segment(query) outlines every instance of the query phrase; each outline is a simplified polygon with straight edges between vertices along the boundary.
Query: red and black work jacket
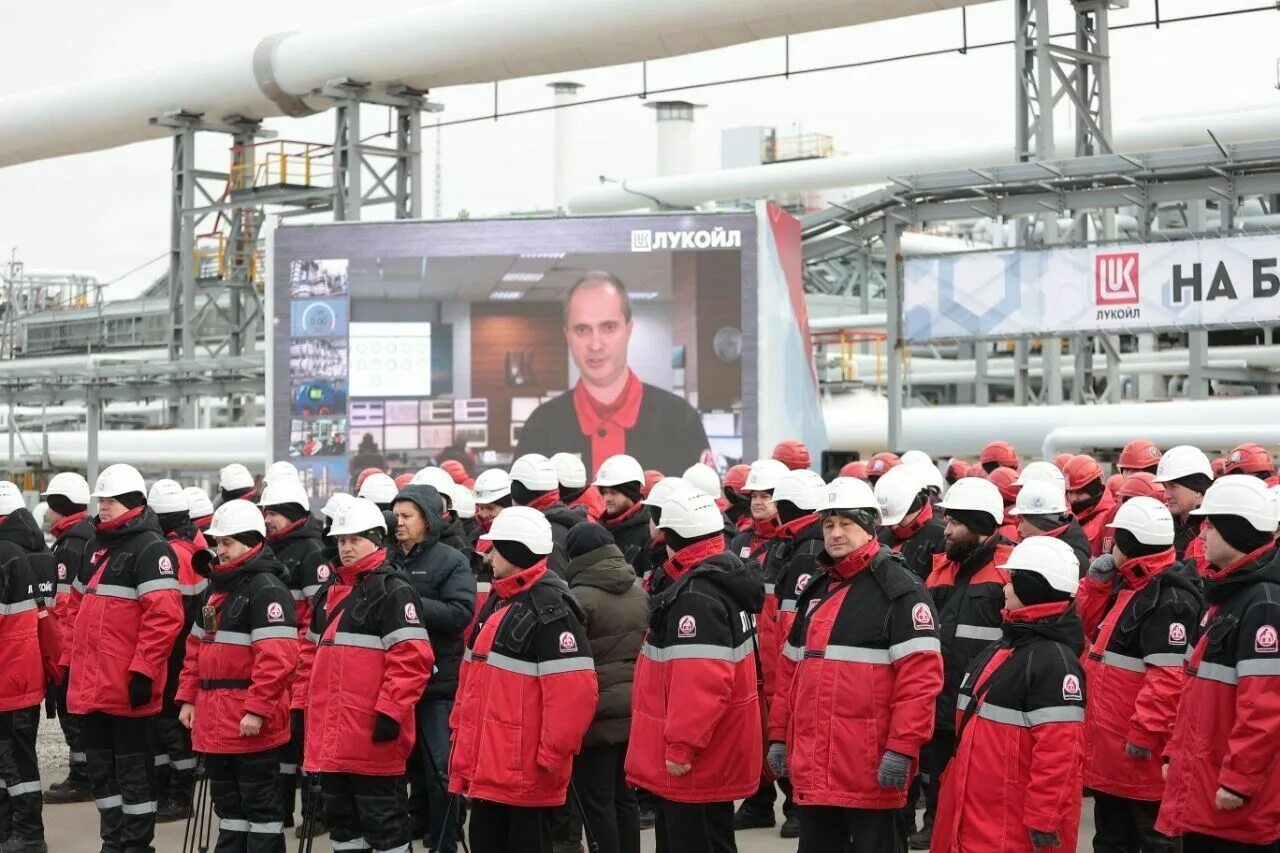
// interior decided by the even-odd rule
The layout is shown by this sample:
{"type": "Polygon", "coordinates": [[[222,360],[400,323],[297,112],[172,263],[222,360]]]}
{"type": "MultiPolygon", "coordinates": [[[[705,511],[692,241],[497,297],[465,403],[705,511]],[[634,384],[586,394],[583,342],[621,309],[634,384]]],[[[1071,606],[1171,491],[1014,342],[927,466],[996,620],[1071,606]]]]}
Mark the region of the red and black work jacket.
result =
{"type": "Polygon", "coordinates": [[[51,548],[56,564],[56,578],[54,616],[60,631],[63,647],[69,650],[72,637],[71,629],[74,623],[70,609],[72,585],[79,572],[87,545],[95,531],[86,513],[82,512],[67,517],[52,526],[50,531],[55,540],[51,548]]]}
{"type": "Polygon", "coordinates": [[[723,537],[716,536],[685,547],[668,560],[651,595],[648,632],[635,668],[630,738],[625,767],[628,782],[665,799],[685,803],[722,802],[745,798],[759,787],[763,762],[763,737],[760,699],[761,681],[754,618],[763,605],[764,589],[756,562],[744,562],[724,550],[723,537]],[[665,765],[668,761],[692,766],[683,776],[672,776],[665,765]]]}
{"type": "Polygon", "coordinates": [[[1083,649],[1083,629],[1070,601],[1029,606],[1007,613],[1001,640],[985,649],[966,676],[958,701],[956,753],[942,775],[940,799],[930,849],[936,853],[1033,853],[1028,831],[1054,832],[1061,838],[1060,851],[1076,850],[1081,812],[1086,682],[1078,659],[1083,649]]]}
{"type": "Polygon", "coordinates": [[[383,776],[403,774],[415,740],[415,707],[423,693],[435,659],[421,620],[421,601],[408,578],[388,562],[386,549],[380,549],[350,565],[340,567],[317,594],[307,641],[303,646],[297,677],[306,684],[305,771],[383,776]],[[374,743],[371,738],[379,713],[399,722],[401,732],[396,740],[374,743]]]}
{"type": "MultiPolygon", "coordinates": [[[[743,562],[754,562],[764,579],[764,602],[756,626],[758,646],[762,649],[780,648],[781,644],[776,632],[777,600],[775,595],[777,580],[776,572],[780,570],[778,563],[769,559],[771,551],[779,544],[778,534],[784,525],[776,515],[762,521],[753,521],[750,527],[730,539],[727,552],[734,554],[743,562]]],[[[766,699],[773,695],[776,661],[767,659],[767,655],[762,657],[764,695],[766,699]]]]}
{"type": "Polygon", "coordinates": [[[1213,566],[1209,563],[1205,554],[1202,533],[1203,521],[1202,517],[1189,515],[1185,521],[1180,521],[1175,518],[1175,533],[1174,548],[1179,561],[1193,561],[1198,573],[1203,577],[1214,571],[1213,566]]]}
{"type": "Polygon", "coordinates": [[[923,580],[927,579],[933,568],[935,556],[945,551],[945,520],[940,514],[936,514],[932,503],[925,501],[915,518],[897,526],[880,528],[877,535],[883,545],[901,554],[908,568],[923,580]]]}
{"type": "Polygon", "coordinates": [[[1108,491],[1104,489],[1097,503],[1082,512],[1076,514],[1076,518],[1090,543],[1092,557],[1097,557],[1110,552],[1113,536],[1111,529],[1106,527],[1113,519],[1119,506],[1114,496],[1108,491]]]}
{"type": "Polygon", "coordinates": [[[1133,800],[1158,801],[1163,796],[1162,755],[1171,734],[1184,682],[1186,652],[1195,644],[1203,605],[1196,583],[1175,560],[1173,548],[1158,554],[1125,561],[1116,570],[1121,583],[1104,585],[1090,578],[1081,587],[1076,600],[1102,594],[1107,600],[1106,614],[1083,662],[1090,690],[1086,720],[1085,786],[1089,789],[1133,800]],[[1137,759],[1127,756],[1126,743],[1150,751],[1151,759],[1137,759]]]}
{"type": "MultiPolygon", "coordinates": [[[[569,509],[581,509],[585,513],[587,521],[598,523],[605,513],[605,508],[603,498],[596,486],[589,484],[576,495],[566,502],[569,509]]],[[[562,486],[562,498],[565,491],[562,486]]]]}
{"type": "Polygon", "coordinates": [[[485,604],[464,654],[450,726],[454,734],[448,784],[452,793],[520,807],[550,807],[564,804],[573,761],[595,714],[598,692],[597,676],[581,612],[564,582],[548,571],[545,559],[527,569],[493,581],[493,594],[485,604]]]}
{"type": "Polygon", "coordinates": [[[824,555],[822,562],[826,570],[811,580],[798,601],[799,610],[780,661],[778,692],[770,712],[768,740],[785,743],[794,798],[797,805],[868,809],[895,809],[906,805],[907,790],[879,786],[876,769],[887,749],[914,759],[933,734],[936,698],[943,682],[936,614],[922,581],[905,566],[901,557],[874,540],[834,564],[824,555]]]}
{"type": "MultiPolygon", "coordinates": [[[[165,536],[178,560],[178,576],[179,588],[182,596],[183,622],[179,637],[170,654],[167,666],[168,670],[164,698],[165,710],[175,710],[176,695],[186,654],[186,644],[183,639],[189,635],[199,613],[209,582],[207,577],[198,571],[194,563],[196,552],[206,551],[208,547],[203,534],[188,521],[176,529],[169,529],[165,536]]],[[[167,527],[162,520],[162,528],[167,527]]]]}
{"type": "Polygon", "coordinates": [[[640,502],[619,514],[612,516],[605,514],[600,517],[599,523],[609,530],[627,562],[631,565],[638,578],[644,578],[650,569],[650,512],[648,507],[640,502]]]}
{"type": "Polygon", "coordinates": [[[181,631],[183,616],[177,557],[163,534],[154,512],[139,506],[111,522],[95,521],[94,551],[83,561],[80,574],[73,586],[71,607],[74,621],[71,648],[62,656],[71,669],[67,705],[73,714],[87,714],[97,711],[123,717],[148,717],[159,713],[167,680],[167,660],[181,631]],[[130,705],[128,690],[132,672],[152,679],[152,699],[136,709],[130,705]]]}
{"type": "Polygon", "coordinates": [[[761,569],[764,579],[765,598],[757,624],[758,643],[760,647],[766,709],[775,692],[777,660],[785,640],[779,616],[781,600],[778,594],[779,583],[783,581],[796,537],[802,535],[816,527],[818,531],[818,545],[821,550],[821,527],[817,514],[808,514],[777,526],[772,537],[760,555],[761,569]]]}
{"type": "Polygon", "coordinates": [[[299,654],[293,600],[283,579],[286,571],[260,544],[236,561],[211,566],[208,588],[199,598],[199,617],[186,639],[184,661],[176,694],[177,702],[196,706],[192,738],[194,750],[201,753],[238,754],[258,752],[279,746],[290,740],[289,691],[299,654]],[[252,737],[240,736],[240,721],[248,713],[262,719],[261,733],[252,737]]]}
{"type": "Polygon", "coordinates": [[[52,664],[48,659],[59,639],[44,600],[39,594],[35,572],[21,549],[14,547],[0,548],[0,667],[0,712],[8,712],[38,706],[45,695],[46,683],[50,680],[52,664]],[[49,623],[46,629],[41,623],[49,623]]]}
{"type": "Polygon", "coordinates": [[[330,577],[323,542],[323,529],[319,521],[305,516],[281,530],[268,536],[268,545],[275,558],[287,571],[284,579],[290,590],[295,608],[295,617],[300,639],[304,639],[310,625],[313,601],[321,586],[330,577]]]}
{"type": "Polygon", "coordinates": [[[1003,636],[1004,587],[1009,575],[997,567],[1006,561],[1012,548],[996,533],[958,564],[943,553],[935,556],[933,571],[925,582],[939,615],[939,627],[944,669],[944,687],[938,698],[936,726],[941,730],[951,730],[954,725],[956,700],[964,674],[969,671],[972,660],[990,644],[1003,636]]]}
{"type": "Polygon", "coordinates": [[[817,520],[799,529],[787,541],[779,543],[778,551],[770,556],[780,564],[775,582],[773,595],[777,612],[776,647],[769,653],[773,656],[775,667],[779,665],[779,660],[796,618],[799,598],[813,578],[826,571],[818,561],[824,552],[824,542],[821,521],[817,520]]]}
{"type": "Polygon", "coordinates": [[[1196,833],[1250,845],[1272,844],[1280,835],[1280,583],[1280,567],[1274,546],[1270,545],[1205,578],[1207,606],[1200,636],[1187,662],[1187,676],[1172,737],[1164,753],[1170,766],[1157,829],[1169,836],[1196,833]],[[1245,805],[1235,810],[1218,810],[1214,798],[1221,787],[1245,799],[1245,805]]]}

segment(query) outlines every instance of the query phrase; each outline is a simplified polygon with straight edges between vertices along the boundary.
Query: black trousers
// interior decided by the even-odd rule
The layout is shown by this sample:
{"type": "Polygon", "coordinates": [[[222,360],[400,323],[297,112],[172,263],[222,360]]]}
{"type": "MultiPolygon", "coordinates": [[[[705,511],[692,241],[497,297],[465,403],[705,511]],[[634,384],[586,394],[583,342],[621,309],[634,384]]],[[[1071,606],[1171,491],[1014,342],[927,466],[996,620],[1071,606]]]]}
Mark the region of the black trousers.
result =
{"type": "Polygon", "coordinates": [[[925,823],[932,823],[937,811],[940,789],[941,776],[956,750],[956,741],[955,732],[950,730],[935,730],[934,736],[922,754],[922,776],[925,798],[925,823]]]}
{"type": "Polygon", "coordinates": [[[469,845],[473,853],[550,853],[552,849],[552,823],[554,807],[519,807],[476,799],[471,801],[471,814],[468,826],[469,845]]]}
{"type": "Polygon", "coordinates": [[[798,853],[905,853],[907,848],[899,809],[869,810],[822,806],[801,806],[800,811],[800,836],[798,853]]]}
{"type": "Polygon", "coordinates": [[[0,713],[0,789],[0,841],[11,839],[42,840],[44,836],[42,817],[42,792],[36,748],[40,706],[0,713]]]}
{"type": "Polygon", "coordinates": [[[783,812],[785,816],[791,816],[794,812],[796,807],[792,798],[792,788],[789,778],[780,778],[775,780],[762,780],[760,785],[756,792],[742,802],[743,807],[753,812],[772,815],[774,811],[774,806],[777,796],[775,788],[782,791],[783,797],[783,812]]]}
{"type": "Polygon", "coordinates": [[[90,782],[100,815],[100,833],[103,853],[149,853],[154,837],[156,804],[153,756],[150,750],[151,719],[114,716],[100,711],[84,715],[84,732],[90,782]]]}
{"type": "Polygon", "coordinates": [[[1183,853],[1280,853],[1280,840],[1269,844],[1256,845],[1224,840],[1192,833],[1182,837],[1183,853]]]}
{"type": "MultiPolygon", "coordinates": [[[[572,775],[588,837],[598,844],[598,853],[640,853],[639,809],[634,792],[626,782],[624,766],[627,749],[627,743],[592,746],[584,749],[574,759],[572,775]]],[[[570,794],[570,803],[575,802],[570,794]]]]}
{"type": "Polygon", "coordinates": [[[285,847],[278,779],[279,750],[272,749],[259,752],[243,754],[210,754],[205,758],[210,795],[215,813],[220,819],[216,853],[284,853],[285,847]]]}
{"type": "Polygon", "coordinates": [[[283,817],[286,826],[294,826],[294,813],[297,797],[298,782],[305,740],[304,715],[294,710],[291,714],[291,741],[277,750],[278,758],[278,771],[279,799],[281,804],[283,817]]]}
{"type": "Polygon", "coordinates": [[[675,802],[658,797],[656,812],[656,853],[736,853],[736,844],[733,827],[734,804],[730,802],[688,804],[675,802]]]}
{"type": "Polygon", "coordinates": [[[412,836],[407,807],[407,794],[404,776],[374,776],[334,773],[321,773],[320,778],[323,820],[330,830],[331,847],[335,850],[371,849],[375,853],[408,851],[412,836]],[[362,840],[367,847],[358,847],[350,843],[362,840]]]}
{"type": "Polygon", "coordinates": [[[69,678],[64,677],[63,683],[55,688],[55,699],[59,723],[69,750],[69,778],[83,780],[87,785],[87,761],[83,733],[83,719],[81,715],[70,714],[66,705],[69,678]]]}
{"type": "Polygon", "coordinates": [[[1154,827],[1160,805],[1159,801],[1146,801],[1130,799],[1093,791],[1095,828],[1093,847],[1094,853],[1172,853],[1175,849],[1173,840],[1157,832],[1154,827]]]}
{"type": "Polygon", "coordinates": [[[196,758],[192,747],[190,731],[179,722],[176,710],[172,712],[165,710],[154,718],[155,762],[157,769],[157,800],[165,803],[186,805],[192,802],[196,758]]]}

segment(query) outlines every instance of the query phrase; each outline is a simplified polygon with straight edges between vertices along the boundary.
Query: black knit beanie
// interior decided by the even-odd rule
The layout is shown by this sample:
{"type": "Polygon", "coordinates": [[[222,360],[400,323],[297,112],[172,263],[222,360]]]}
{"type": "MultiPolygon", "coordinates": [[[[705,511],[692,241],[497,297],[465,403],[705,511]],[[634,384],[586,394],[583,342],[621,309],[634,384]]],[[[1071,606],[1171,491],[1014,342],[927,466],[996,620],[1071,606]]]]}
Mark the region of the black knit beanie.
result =
{"type": "Polygon", "coordinates": [[[627,482],[608,487],[625,496],[634,503],[640,502],[643,498],[642,491],[642,484],[638,482],[627,482]]]}
{"type": "Polygon", "coordinates": [[[1043,576],[1036,572],[1021,570],[1009,572],[1016,597],[1026,606],[1071,600],[1072,596],[1068,593],[1054,589],[1043,576]]]}
{"type": "Polygon", "coordinates": [[[522,570],[530,568],[547,557],[545,555],[540,555],[533,552],[523,544],[512,540],[497,540],[493,542],[495,549],[502,557],[522,570]]]}
{"type": "Polygon", "coordinates": [[[723,533],[719,531],[700,536],[686,538],[668,529],[663,531],[665,534],[665,542],[672,550],[677,552],[694,544],[717,537],[723,537],[723,533]]]}
{"type": "Polygon", "coordinates": [[[1126,558],[1133,559],[1157,554],[1168,549],[1172,545],[1148,544],[1140,542],[1132,532],[1122,528],[1114,528],[1114,544],[1126,558]]]}
{"type": "Polygon", "coordinates": [[[234,490],[218,489],[222,502],[226,502],[238,499],[247,499],[254,491],[253,487],[249,487],[234,490]]]}
{"type": "Polygon", "coordinates": [[[272,511],[287,518],[291,522],[295,522],[307,517],[310,513],[298,503],[291,502],[289,503],[275,504],[263,507],[263,509],[272,511]]]}
{"type": "Polygon", "coordinates": [[[612,533],[603,526],[593,523],[580,523],[573,526],[568,533],[565,544],[565,549],[568,557],[572,559],[610,544],[616,544],[612,533]]]}
{"type": "Polygon", "coordinates": [[[562,485],[560,488],[561,501],[566,504],[570,504],[581,496],[587,490],[587,486],[572,488],[566,487],[562,485]]]}
{"type": "Polygon", "coordinates": [[[235,534],[230,537],[251,549],[263,543],[265,540],[263,536],[255,531],[247,531],[235,534]]]}
{"type": "Polygon", "coordinates": [[[140,492],[129,492],[117,496],[113,496],[113,499],[120,503],[130,510],[138,508],[146,505],[146,496],[140,492]]]}
{"type": "Polygon", "coordinates": [[[163,532],[167,535],[190,523],[190,516],[188,511],[175,511],[166,513],[157,513],[157,518],[163,532]]]}
{"type": "Polygon", "coordinates": [[[1212,515],[1208,518],[1226,544],[1238,551],[1248,554],[1272,542],[1275,537],[1275,533],[1259,531],[1245,519],[1234,515],[1212,515]]]}
{"type": "Polygon", "coordinates": [[[87,510],[87,506],[82,504],[76,504],[69,500],[66,496],[58,494],[52,494],[47,497],[46,501],[49,508],[60,515],[65,517],[74,515],[87,510]]]}
{"type": "Polygon", "coordinates": [[[1194,473],[1189,475],[1169,481],[1201,494],[1206,493],[1213,482],[1212,478],[1202,473],[1194,473]]]}
{"type": "Polygon", "coordinates": [[[786,500],[781,500],[776,502],[779,520],[785,525],[810,513],[810,511],[799,508],[793,502],[786,500]]]}
{"type": "Polygon", "coordinates": [[[960,509],[945,509],[946,515],[964,526],[977,535],[982,536],[991,536],[996,530],[999,523],[989,514],[983,511],[960,509]]]}
{"type": "Polygon", "coordinates": [[[516,505],[527,506],[540,497],[547,494],[551,490],[536,491],[530,490],[522,483],[518,481],[512,481],[511,486],[511,497],[516,505]]]}
{"type": "Polygon", "coordinates": [[[830,515],[836,515],[851,520],[864,530],[868,534],[874,536],[876,532],[877,522],[877,516],[874,510],[862,508],[864,509],[854,509],[834,510],[823,513],[823,517],[830,515]]]}

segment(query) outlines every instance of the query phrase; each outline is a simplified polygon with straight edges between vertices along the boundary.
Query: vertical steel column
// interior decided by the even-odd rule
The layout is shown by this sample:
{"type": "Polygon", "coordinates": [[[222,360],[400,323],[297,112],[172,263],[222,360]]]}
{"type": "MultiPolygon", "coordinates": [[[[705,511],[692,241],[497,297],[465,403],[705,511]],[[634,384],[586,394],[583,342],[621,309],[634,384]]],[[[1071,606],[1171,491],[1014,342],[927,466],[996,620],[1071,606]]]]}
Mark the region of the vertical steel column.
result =
{"type": "Polygon", "coordinates": [[[99,429],[101,417],[100,403],[97,388],[87,385],[85,394],[86,412],[87,450],[86,457],[86,478],[92,488],[96,482],[99,471],[99,429]]]}
{"type": "Polygon", "coordinates": [[[888,419],[887,426],[887,448],[896,451],[903,447],[902,412],[904,404],[901,357],[903,345],[901,338],[902,324],[901,272],[899,253],[901,225],[888,214],[884,220],[885,273],[887,380],[888,419]]]}
{"type": "Polygon", "coordinates": [[[335,179],[336,189],[334,209],[334,218],[338,221],[357,221],[361,219],[363,165],[362,148],[360,141],[360,101],[351,96],[338,102],[335,109],[335,179]]]}
{"type": "Polygon", "coordinates": [[[974,345],[975,371],[974,394],[974,404],[980,407],[987,406],[990,402],[990,388],[988,380],[989,341],[977,341],[974,345]]]}
{"type": "MultiPolygon", "coordinates": [[[[170,324],[169,361],[188,360],[195,358],[196,275],[195,269],[194,208],[197,177],[195,173],[195,145],[196,131],[192,122],[187,122],[175,128],[173,136],[169,284],[170,324]]],[[[181,398],[170,403],[168,420],[172,426],[190,426],[188,407],[181,398]]]]}
{"type": "Polygon", "coordinates": [[[423,178],[421,160],[421,108],[417,106],[395,107],[397,159],[395,185],[395,215],[397,219],[419,219],[422,215],[423,178]]]}
{"type": "Polygon", "coordinates": [[[1017,339],[1014,343],[1014,404],[1021,406],[1027,405],[1030,400],[1029,342],[1025,339],[1017,339]]]}

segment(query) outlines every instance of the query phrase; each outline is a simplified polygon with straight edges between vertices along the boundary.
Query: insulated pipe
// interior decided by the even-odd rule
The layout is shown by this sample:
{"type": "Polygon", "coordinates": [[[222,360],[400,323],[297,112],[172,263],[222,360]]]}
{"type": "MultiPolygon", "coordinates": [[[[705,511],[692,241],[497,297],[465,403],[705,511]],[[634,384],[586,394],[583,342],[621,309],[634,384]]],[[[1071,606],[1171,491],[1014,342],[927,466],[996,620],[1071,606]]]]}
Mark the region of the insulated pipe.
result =
{"type": "Polygon", "coordinates": [[[297,116],[330,106],[311,94],[332,81],[401,84],[420,90],[549,74],[682,55],[780,36],[853,25],[984,3],[990,0],[680,0],[613,2],[590,0],[451,0],[388,18],[363,20],[330,29],[268,36],[256,45],[217,55],[193,54],[180,63],[113,76],[85,77],[64,85],[0,97],[0,166],[108,148],[167,135],[167,129],[148,125],[151,119],[177,110],[218,120],[234,115],[257,120],[282,115],[297,116]]]}
{"type": "Polygon", "coordinates": [[[1280,424],[1189,425],[1183,424],[1153,423],[1096,427],[1060,427],[1053,430],[1045,437],[1041,450],[1041,458],[1047,460],[1064,451],[1078,451],[1088,449],[1120,449],[1133,440],[1142,438],[1150,440],[1165,448],[1181,444],[1190,444],[1201,448],[1218,449],[1230,448],[1244,442],[1256,442],[1268,447],[1280,442],[1280,424]]]}

